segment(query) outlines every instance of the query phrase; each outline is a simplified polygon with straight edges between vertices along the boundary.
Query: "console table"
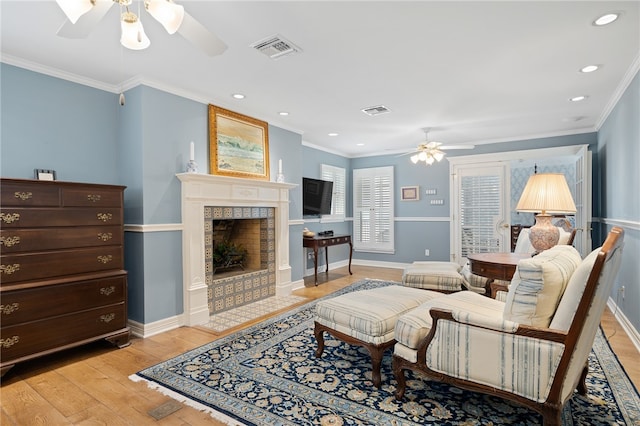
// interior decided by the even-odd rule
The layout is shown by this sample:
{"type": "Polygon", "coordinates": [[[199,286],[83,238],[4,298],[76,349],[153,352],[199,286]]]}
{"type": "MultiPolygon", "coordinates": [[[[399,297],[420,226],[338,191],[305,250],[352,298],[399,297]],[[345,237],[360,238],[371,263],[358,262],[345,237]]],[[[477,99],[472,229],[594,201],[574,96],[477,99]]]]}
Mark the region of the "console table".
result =
{"type": "Polygon", "coordinates": [[[350,235],[333,235],[331,236],[325,236],[303,237],[303,247],[312,248],[314,253],[314,267],[315,285],[318,286],[318,249],[323,246],[325,250],[326,274],[329,271],[328,248],[330,246],[345,244],[349,244],[349,272],[352,276],[351,268],[352,254],[352,243],[350,235]]]}
{"type": "Polygon", "coordinates": [[[531,254],[519,253],[480,253],[476,254],[471,254],[467,256],[470,264],[470,268],[472,273],[488,278],[485,288],[487,295],[491,294],[491,297],[495,298],[495,292],[499,289],[492,286],[491,285],[494,280],[499,280],[510,281],[513,277],[517,264],[521,259],[530,258],[531,254]]]}

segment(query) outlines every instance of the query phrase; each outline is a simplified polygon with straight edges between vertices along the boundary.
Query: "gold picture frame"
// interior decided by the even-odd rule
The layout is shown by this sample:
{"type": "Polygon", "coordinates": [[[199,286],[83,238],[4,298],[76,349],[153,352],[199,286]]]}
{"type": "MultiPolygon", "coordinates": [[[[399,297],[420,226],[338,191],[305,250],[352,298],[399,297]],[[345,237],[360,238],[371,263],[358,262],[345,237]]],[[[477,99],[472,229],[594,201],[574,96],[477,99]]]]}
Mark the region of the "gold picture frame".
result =
{"type": "Polygon", "coordinates": [[[265,180],[269,180],[269,166],[268,123],[263,121],[209,104],[209,137],[210,159],[210,174],[265,180]]]}

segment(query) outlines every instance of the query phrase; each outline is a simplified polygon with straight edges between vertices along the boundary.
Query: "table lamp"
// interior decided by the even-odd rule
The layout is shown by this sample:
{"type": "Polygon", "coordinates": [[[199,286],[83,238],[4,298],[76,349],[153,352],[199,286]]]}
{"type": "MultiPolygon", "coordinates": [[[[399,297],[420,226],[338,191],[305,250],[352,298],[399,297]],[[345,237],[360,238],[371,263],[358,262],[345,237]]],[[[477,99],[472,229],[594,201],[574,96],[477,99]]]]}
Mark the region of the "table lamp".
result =
{"type": "Polygon", "coordinates": [[[559,229],[551,223],[552,215],[548,213],[556,214],[575,213],[576,207],[564,175],[560,173],[539,173],[531,176],[526,185],[516,208],[520,212],[529,212],[536,213],[536,223],[530,230],[530,240],[537,253],[555,246],[559,239],[559,229]]]}

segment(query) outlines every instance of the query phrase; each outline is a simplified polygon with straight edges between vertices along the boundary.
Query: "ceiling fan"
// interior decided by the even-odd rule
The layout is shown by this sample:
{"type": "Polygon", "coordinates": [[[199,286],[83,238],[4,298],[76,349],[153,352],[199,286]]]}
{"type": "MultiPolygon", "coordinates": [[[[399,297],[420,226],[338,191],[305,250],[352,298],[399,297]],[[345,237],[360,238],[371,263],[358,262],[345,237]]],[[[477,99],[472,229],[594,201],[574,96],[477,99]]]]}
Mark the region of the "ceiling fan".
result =
{"type": "Polygon", "coordinates": [[[416,150],[402,155],[411,155],[410,159],[415,165],[420,161],[424,161],[428,165],[441,161],[445,155],[445,150],[460,149],[472,149],[476,147],[473,145],[444,145],[439,142],[429,140],[428,135],[430,129],[428,128],[422,129],[425,133],[425,141],[419,144],[416,150]]]}
{"type": "MultiPolygon", "coordinates": [[[[67,38],[79,39],[86,38],[104,17],[115,3],[119,4],[121,9],[120,21],[121,25],[121,44],[125,47],[135,50],[145,49],[150,45],[150,41],[144,32],[141,21],[137,15],[130,10],[133,0],[55,0],[68,18],[59,29],[57,35],[67,38]]],[[[179,33],[186,39],[210,56],[221,55],[227,48],[226,44],[185,11],[183,6],[177,4],[170,0],[144,0],[144,7],[151,16],[161,23],[169,34],[179,33]]]]}

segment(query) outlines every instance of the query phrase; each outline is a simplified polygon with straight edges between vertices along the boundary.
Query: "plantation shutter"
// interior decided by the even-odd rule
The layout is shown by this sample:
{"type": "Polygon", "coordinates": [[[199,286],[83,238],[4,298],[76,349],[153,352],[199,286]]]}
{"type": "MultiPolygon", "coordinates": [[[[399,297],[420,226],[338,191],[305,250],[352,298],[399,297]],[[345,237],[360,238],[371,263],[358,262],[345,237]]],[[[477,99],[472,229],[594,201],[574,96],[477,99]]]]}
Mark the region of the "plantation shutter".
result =
{"type": "Polygon", "coordinates": [[[354,217],[353,221],[354,249],[361,251],[384,253],[394,253],[394,201],[393,166],[384,167],[353,170],[354,217]]]}
{"type": "Polygon", "coordinates": [[[460,221],[462,240],[462,257],[467,257],[468,254],[476,253],[497,252],[502,251],[501,240],[495,233],[495,224],[496,218],[500,217],[501,201],[500,176],[462,176],[461,183],[460,201],[461,205],[460,214],[460,221]]]}
{"type": "MultiPolygon", "coordinates": [[[[324,180],[333,182],[332,202],[330,219],[344,220],[345,216],[346,194],[345,196],[346,188],[346,172],[344,168],[337,167],[329,165],[323,164],[321,166],[321,179],[324,180]]],[[[327,219],[327,216],[322,217],[327,219]]]]}

